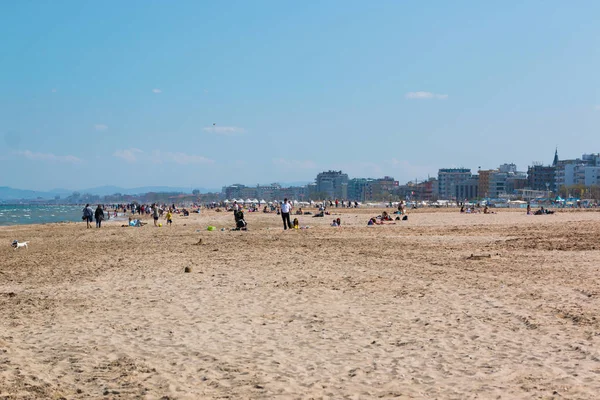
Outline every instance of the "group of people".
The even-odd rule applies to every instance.
[[[341,200],[335,199],[335,201],[330,200],[329,202],[329,206],[331,207],[335,206],[337,208],[341,206],[343,208],[358,208],[358,202],[356,201],[353,202],[349,200],[345,201],[346,200]]]
[[[479,207],[474,207],[476,206],[471,207],[467,207],[466,210],[464,205],[462,205],[460,209],[460,213],[465,213],[469,214],[474,213],[481,213],[482,211]],[[494,214],[496,213],[490,211],[488,206],[486,204],[483,209],[483,214]]]
[[[92,223],[95,218],[96,224],[96,228],[101,228],[101,224],[105,217],[108,219],[110,218],[110,213],[105,211],[103,207],[99,204],[94,212],[90,204],[86,204],[83,210],[82,220],[86,221],[87,229],[92,228]]]
[[[392,215],[383,210],[382,214],[375,217],[370,218],[367,224],[369,226],[376,225],[393,224],[397,223],[394,221],[404,221],[408,220],[408,216],[405,214],[401,216],[400,212],[396,212],[395,214],[398,214],[394,219]]]
[[[546,209],[545,210],[543,206],[540,206],[540,209],[539,209],[534,212],[532,212],[530,204],[528,204],[527,207],[527,215],[545,215],[554,214],[554,211]]]
[[[103,206],[99,204],[95,210],[93,210],[89,203],[82,210],[83,213],[82,220],[86,221],[87,229],[92,228],[92,223],[95,218],[96,224],[96,228],[101,228],[102,222],[106,219],[110,219],[110,211]],[[158,222],[164,213],[164,209],[154,202],[151,206],[140,206],[137,209],[136,205],[118,206],[123,208],[123,210],[131,209],[133,217],[136,211],[141,215],[143,213],[148,215],[152,215],[154,222],[154,226],[162,226],[162,224]],[[174,205],[168,208],[165,217],[167,225],[172,225],[173,213],[176,209]],[[143,226],[144,224],[139,220],[129,216],[129,222],[128,226]],[[116,218],[118,208],[114,207],[114,215]],[[184,208],[183,213],[185,216],[190,214]]]

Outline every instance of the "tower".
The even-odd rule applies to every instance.
[[[556,147],[554,158],[552,165],[553,166],[557,166],[559,161],[558,156],[557,149]]]

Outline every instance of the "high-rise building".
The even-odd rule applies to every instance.
[[[222,188],[222,192],[225,198],[228,199],[237,199],[243,197],[242,190],[246,188],[246,186],[241,184],[232,184],[234,185],[227,186]]]
[[[599,186],[600,184],[600,166],[590,166],[585,168],[584,173],[584,185],[587,186]]]
[[[340,171],[331,171],[322,172],[318,174],[316,180],[317,192],[321,193],[326,196],[326,199],[347,199],[348,179],[348,175]]]
[[[497,171],[495,170],[480,170],[478,171],[479,177],[479,186],[478,191],[479,197],[486,198],[490,197],[489,193],[490,175],[495,172]]]
[[[555,186],[558,189],[575,185],[585,185],[587,186],[596,185],[595,181],[592,177],[594,173],[594,169],[600,166],[600,154],[583,154],[581,159],[562,160],[558,160],[556,165]]]
[[[498,171],[502,173],[513,173],[513,174],[517,173],[517,168],[516,164],[512,163],[508,164],[507,163],[503,164],[498,167]]]
[[[438,188],[439,198],[444,199],[449,199],[456,198],[456,185],[466,181],[471,177],[471,170],[464,168],[449,168],[447,169],[439,169],[438,174]]]
[[[479,187],[479,175],[473,175],[464,181],[458,183],[454,186],[455,190],[454,196],[457,201],[468,201],[476,199],[479,197],[478,189]]]
[[[527,175],[528,183],[529,188],[534,190],[547,191],[555,191],[555,174],[556,168],[553,166],[545,166],[538,163],[528,167]]]
[[[279,196],[279,192],[282,186],[276,183],[273,183],[269,185],[257,185],[256,190],[256,197],[260,199],[264,199],[268,201],[271,200],[277,199],[282,196]]]
[[[367,196],[368,186],[371,179],[361,178],[353,178],[348,181],[347,192],[347,196],[349,200],[356,201],[364,201]]]

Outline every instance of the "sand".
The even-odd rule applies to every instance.
[[[187,218],[175,215],[173,227],[123,228],[112,220],[101,229],[86,229],[84,223],[0,228],[0,367],[0,399],[196,399],[397,398],[464,399],[597,398],[600,391],[600,212],[564,212],[549,216],[526,216],[523,211],[471,216],[443,210],[412,212],[407,221],[394,225],[365,227],[374,210],[340,210],[343,228],[330,228],[331,218],[300,217],[301,225],[312,225],[308,230],[283,232],[278,215],[247,212],[250,232],[206,231],[206,226],[233,227],[233,214],[209,212]],[[29,250],[9,248],[12,239],[30,240]]]

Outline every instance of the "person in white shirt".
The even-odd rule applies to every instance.
[[[291,229],[292,229],[292,225],[290,219],[290,214],[292,207],[293,206],[289,203],[287,198],[286,197],[281,205],[281,215],[283,220],[284,230]]]

